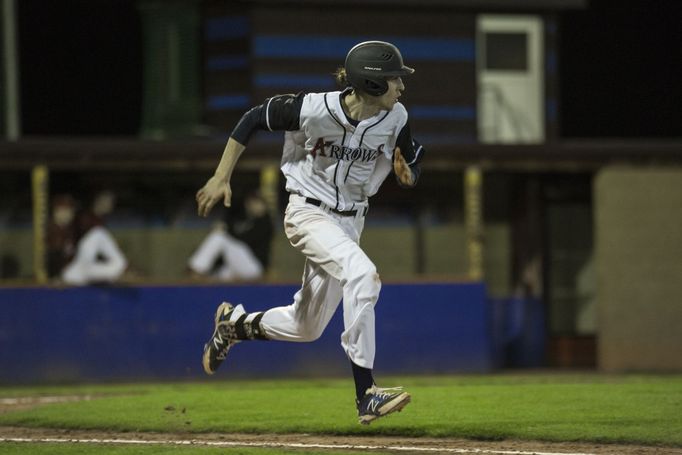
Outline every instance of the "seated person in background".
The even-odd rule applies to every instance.
[[[127,261],[110,232],[104,226],[104,218],[114,210],[115,196],[111,191],[103,191],[96,195],[90,208],[79,215],[76,225],[77,237],[76,251],[73,259],[64,269],[61,275],[64,282],[77,285],[114,282],[122,276],[127,267]]]
[[[222,281],[249,280],[259,279],[263,274],[263,267],[251,250],[246,244],[229,234],[225,223],[219,221],[190,258],[188,265],[191,271],[198,275],[212,277]]]
[[[243,204],[244,212],[242,216],[229,216],[227,219],[230,234],[237,239],[242,241],[249,246],[253,253],[259,261],[264,271],[269,270],[271,244],[272,238],[274,233],[272,219],[265,199],[261,196],[260,192],[256,190],[247,194]],[[228,211],[228,215],[234,215],[232,212]],[[233,218],[232,222],[229,218]]]
[[[51,214],[47,228],[47,273],[50,278],[55,278],[59,277],[63,269],[72,259],[75,253],[76,235],[74,221],[76,210],[76,202],[70,194],[59,194],[52,197],[51,210]]]

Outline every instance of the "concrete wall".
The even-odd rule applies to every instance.
[[[636,169],[624,167],[611,167],[603,170],[596,176],[594,198],[599,342],[598,351],[599,367],[604,370],[682,370],[682,168],[662,168]]]

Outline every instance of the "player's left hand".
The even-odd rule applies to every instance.
[[[401,184],[407,186],[412,186],[414,183],[414,177],[412,172],[410,168],[402,155],[399,147],[395,147],[393,165],[394,171],[398,178]]]

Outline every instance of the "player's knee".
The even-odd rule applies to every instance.
[[[360,263],[355,263],[349,268],[350,272],[349,281],[375,280],[375,275],[378,282],[378,275],[376,267],[371,261],[363,261]]]
[[[305,326],[301,325],[299,328],[299,334],[301,341],[306,342],[311,342],[317,340],[322,334],[324,329],[316,326]]]
[[[375,272],[375,273],[371,275],[371,279],[372,283],[371,286],[375,293],[378,295],[381,289],[381,282],[379,274]]]
[[[378,296],[381,289],[381,282],[379,274],[377,272],[376,267],[372,266],[363,271],[363,273],[357,275],[357,286],[361,293],[367,294],[367,296]]]

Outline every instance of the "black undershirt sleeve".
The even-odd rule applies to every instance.
[[[399,147],[402,155],[410,168],[414,177],[413,181],[413,185],[409,186],[401,184],[398,178],[397,180],[401,187],[408,187],[415,186],[420,175],[421,171],[420,163],[424,155],[425,151],[416,139],[412,138],[410,130],[409,123],[406,123],[404,127],[401,130],[396,141],[396,147]]]
[[[298,94],[278,95],[268,99],[262,104],[254,107],[244,114],[232,132],[231,137],[242,145],[246,145],[254,133],[259,130],[282,131],[294,131],[300,128],[299,124],[300,112],[304,96],[303,92]]]

